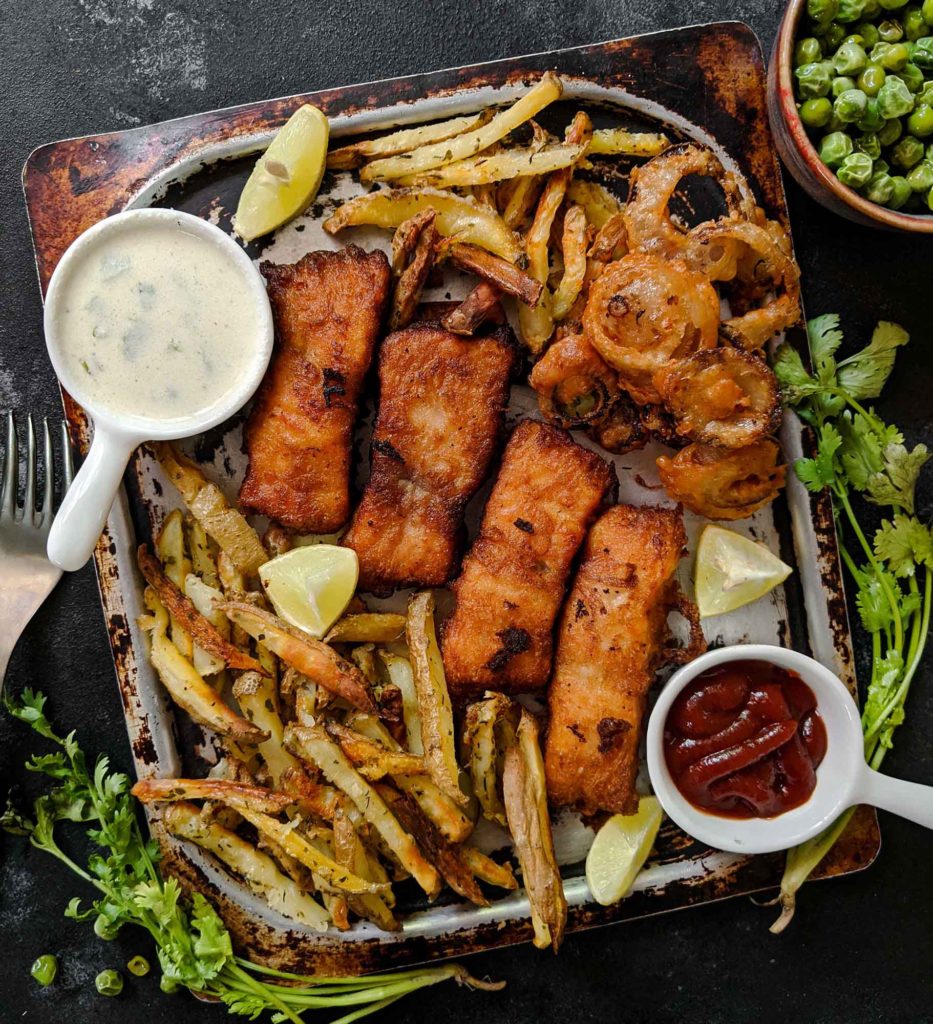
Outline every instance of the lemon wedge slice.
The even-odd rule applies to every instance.
[[[267,150],[258,160],[241,194],[234,220],[234,231],[247,242],[275,229],[299,214],[311,203],[318,191],[324,173],[329,136],[328,118],[317,108],[307,104],[298,108],[276,135]]]
[[[707,617],[732,611],[761,597],[785,580],[793,570],[764,545],[723,527],[708,524],[704,529],[698,545],[695,568],[695,586],[697,603],[701,617]]]
[[[641,796],[637,812],[633,815],[614,815],[606,821],[597,834],[586,858],[586,880],[593,898],[604,907],[616,903],[628,893],[651,850],[663,817],[661,805],[654,796]]]
[[[267,562],[260,567],[259,574],[263,587],[277,614],[287,622],[316,638],[321,638],[345,610],[354,594],[358,579],[358,560],[355,550],[326,543],[296,548]]]

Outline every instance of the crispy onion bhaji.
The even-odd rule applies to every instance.
[[[343,543],[358,552],[361,589],[383,593],[404,586],[442,586],[454,572],[461,538],[464,508],[486,476],[501,434],[510,381],[518,351],[512,332],[505,326],[477,338],[462,338],[432,323],[418,323],[389,336],[382,344],[379,366],[381,400],[371,446],[371,475]]]
[[[583,316],[585,337],[607,363],[618,371],[621,385],[637,404],[657,404],[661,400],[653,381],[654,375],[672,360],[681,359],[700,349],[714,348],[717,344],[719,325],[719,299],[708,278],[687,267],[682,261],[644,253],[629,254],[609,265],[591,287]]]
[[[697,443],[691,444],[672,457],[662,456],[657,461],[661,481],[669,496],[697,514],[720,520],[737,520],[746,518],[774,499],[784,483],[786,467],[779,463],[780,451],[778,444],[770,438],[764,438],[746,447],[730,450]]]
[[[773,372],[762,359],[741,350],[722,347],[700,352],[664,368],[655,375],[654,382],[664,403],[675,419],[678,433],[697,441],[729,448],[741,448],[777,430],[781,419],[781,406],[777,381]]]
[[[276,349],[245,430],[249,467],[239,495],[241,504],[300,532],[327,533],[337,531],[349,518],[349,480],[352,436],[361,386],[370,364],[389,296],[390,270],[384,252],[367,253],[353,244],[340,251],[313,251],[293,265],[262,264],[276,324]]]
[[[502,465],[485,510],[479,535],[464,560],[462,571],[452,587],[456,605],[443,636],[443,655],[448,684],[454,696],[462,698],[487,689],[505,692],[527,691],[545,687],[551,670],[553,625],[563,599],[572,561],[592,520],[616,487],[615,470],[596,454],[576,444],[565,431],[533,421],[523,421],[514,431],[505,450]]]
[[[554,341],[533,367],[529,380],[530,385],[537,392],[540,410],[549,423],[566,428],[582,426],[604,415],[620,394],[617,372],[610,367],[582,334],[578,326],[567,325],[559,327]]]
[[[637,810],[636,781],[639,745],[648,691],[664,658],[667,614],[681,601],[674,575],[687,541],[679,509],[618,505],[601,515],[591,530],[559,625],[554,673],[548,693],[550,720],[545,749],[545,766],[549,801],[554,805],[572,805],[589,814],[599,811],[628,814]]]

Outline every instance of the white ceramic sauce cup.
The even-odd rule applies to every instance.
[[[873,770],[865,763],[859,709],[843,683],[822,664],[793,650],[764,645],[738,645],[710,651],[676,671],[662,691],[651,713],[647,733],[647,757],[649,773],[654,792],[668,816],[685,832],[715,849],[748,854],[767,853],[787,849],[817,835],[849,808],[860,803],[876,806],[933,829],[933,787],[892,779]],[[813,692],[827,733],[826,755],[816,772],[816,787],[806,803],[772,818],[735,819],[697,809],[681,793],[667,768],[663,744],[665,723],[672,704],[684,688],[706,670],[736,660],[762,660],[797,673]]]
[[[95,425],[90,451],[66,496],[52,526],[46,550],[51,561],[66,571],[78,570],[88,560],[103,529],[132,452],[144,441],[174,439],[191,436],[216,426],[240,409],[255,392],[269,363],[273,345],[273,319],[263,279],[241,246],[217,227],[197,217],[174,210],[153,208],[122,212],[99,222],[76,239],[63,255],[50,280],[45,302],[44,327],[50,360],[64,388],[85,409]],[[122,414],[89,397],[61,354],[57,329],[66,282],[77,265],[92,254],[108,237],[142,228],[153,221],[167,223],[214,243],[237,272],[255,308],[255,337],[250,340],[252,353],[235,385],[207,410],[195,415],[163,419]]]

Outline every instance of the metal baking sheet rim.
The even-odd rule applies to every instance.
[[[390,960],[411,962],[440,955],[456,955],[530,939],[527,899],[520,893],[495,902],[491,908],[452,906],[411,915],[401,936],[387,935],[364,924],[348,935],[324,935],[296,927],[257,898],[204,855],[166,837],[155,813],[149,817],[170,869],[195,887],[207,890],[218,900],[235,937],[260,959],[271,964],[338,971],[376,968]],[[136,575],[132,556],[134,532],[126,493],[122,490],[94,558],[135,760],[140,773],[177,773],[179,761],[168,729],[152,726],[172,712],[163,691],[137,687],[136,650],[144,650],[135,624],[137,591],[122,592],[119,580]],[[814,655],[836,670],[854,690],[853,664],[830,500],[809,494],[791,473],[787,490],[793,538],[804,591],[808,633]],[[464,89],[336,118],[335,137],[474,109],[487,97],[506,98],[519,87],[507,84]],[[678,878],[685,890],[680,906],[752,892],[774,885],[779,867],[772,858],[739,858],[713,852],[701,861],[695,879]],[[640,880],[638,890],[617,908],[599,908],[587,902],[588,893],[582,876],[567,881],[571,930],[672,910],[664,879],[648,872]],[[258,150],[274,128],[209,144],[141,181],[123,208],[146,205],[156,200],[168,187],[205,166]],[[709,133],[664,106],[620,89],[562,74],[570,98],[578,96],[626,106],[712,145],[728,165],[736,164]],[[780,439],[791,459],[805,452],[806,440],[795,417],[787,417]],[[63,398],[76,439],[86,448],[88,423],[66,394]],[[525,57],[493,62],[468,69],[507,67]],[[878,850],[876,843],[855,869],[867,867]],[[306,956],[293,957],[295,942],[312,948]],[[652,893],[665,892],[664,906],[652,905]]]

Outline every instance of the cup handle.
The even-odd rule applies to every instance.
[[[866,765],[858,781],[854,795],[853,803],[864,803],[890,812],[914,822],[926,828],[933,829],[933,786],[914,783],[889,777],[871,769]]]
[[[47,553],[51,562],[66,571],[74,571],[82,567],[89,559],[104,527],[130,457],[139,441],[96,426],[89,453],[69,489],[53,521],[47,543]]]

